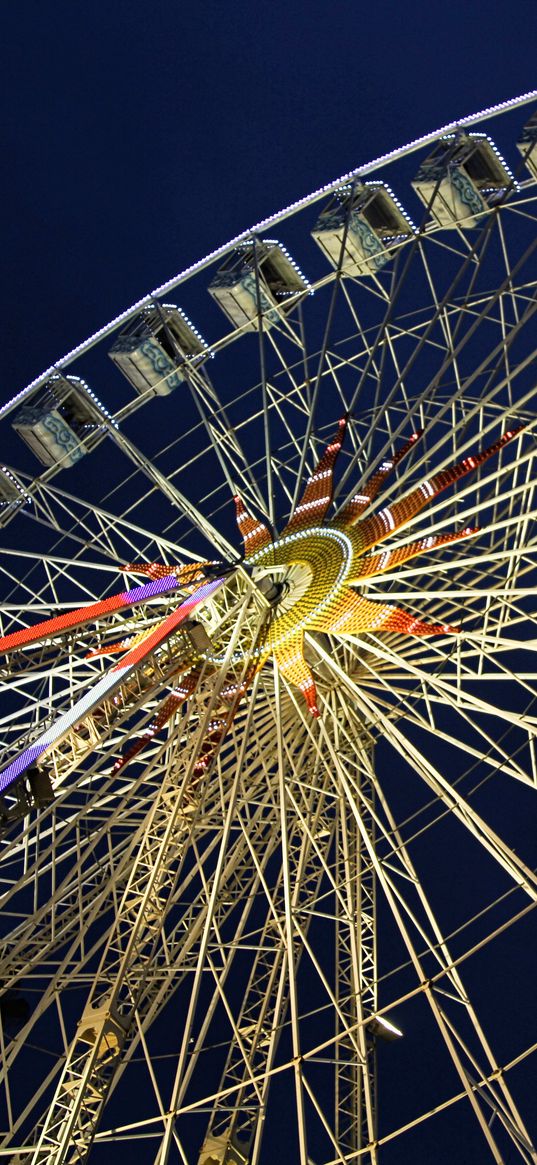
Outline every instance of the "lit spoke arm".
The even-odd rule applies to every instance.
[[[117,688],[139,665],[144,658],[159,647],[191,614],[194,610],[222,585],[223,579],[217,579],[203,585],[159,625],[118,664],[100,680],[66,712],[57,719],[50,729],[40,736],[13,761],[0,772],[0,789],[5,790],[55,744]]]
[[[59,636],[72,629],[79,628],[96,621],[102,617],[142,603],[178,588],[181,584],[171,571],[168,576],[147,585],[120,592],[104,600],[65,613],[29,627],[20,630],[0,638],[0,653],[6,653]]]

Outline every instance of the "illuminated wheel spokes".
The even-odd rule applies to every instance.
[[[319,272],[313,301],[302,300],[268,323],[259,312],[256,337],[229,331],[215,346],[215,360],[191,369],[184,386],[185,435],[165,425],[162,452],[148,458],[144,432],[132,441],[127,412],[106,442],[118,467],[107,497],[91,499],[78,468],[69,494],[48,471],[23,485],[32,492],[41,552],[0,553],[3,590],[2,636],[144,583],[133,569],[144,562],[165,570],[204,559],[237,563],[241,551],[231,509],[236,494],[246,560],[199,616],[211,644],[186,679],[177,673],[178,645],[148,673],[138,668],[123,706],[96,708],[53,759],[54,805],[30,808],[21,831],[5,835],[3,977],[5,1145],[26,1146],[42,1134],[45,1110],[62,1149],[25,1154],[32,1161],[84,1159],[87,1146],[51,1102],[105,950],[119,932],[125,892],[161,792],[200,728],[197,681],[204,667],[223,702],[210,717],[194,764],[210,774],[201,812],[159,874],[170,895],[153,961],[140,958],[145,984],[127,1036],[110,1027],[111,1068],[94,1061],[87,1094],[107,1074],[108,1107],[84,1134],[97,1156],[116,1140],[145,1161],[195,1163],[201,1146],[218,1157],[230,1135],[249,1165],[264,1165],[285,1150],[302,1165],[391,1164],[404,1153],[429,1161],[457,1130],[477,1160],[536,1161],[531,1132],[523,1119],[524,1079],[535,1040],[514,1012],[505,1031],[505,981],[488,955],[506,943],[503,967],[517,966],[517,994],[523,952],[515,943],[534,917],[537,888],[533,844],[511,824],[517,800],[529,819],[537,776],[535,757],[535,385],[535,192],[531,182],[472,228],[429,229],[394,249],[391,265],[372,276]],[[2,764],[122,660],[108,649],[154,631],[186,595],[183,589],[105,616],[4,659],[10,694],[2,712]],[[375,515],[391,513],[425,483],[521,426],[526,430],[418,509],[379,546],[369,541],[367,569],[329,576],[328,545],[358,529],[376,535]],[[462,629],[458,634],[408,635],[409,626],[358,622],[358,612],[403,609],[415,624]],[[306,491],[341,416],[347,416],[345,446]],[[245,383],[231,361],[235,344],[249,345],[259,370]],[[149,932],[161,907],[158,894],[141,908]],[[327,550],[323,593],[312,599],[322,548]],[[342,585],[354,597],[338,613],[332,591]],[[232,698],[242,700],[225,736],[220,731]],[[335,467],[335,506],[325,505]],[[20,997],[30,1009],[12,1025]],[[140,1094],[145,1107],[133,1112],[132,1096]],[[265,640],[255,638],[262,611]]]

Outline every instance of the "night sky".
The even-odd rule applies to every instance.
[[[534,88],[537,8],[532,0],[484,3],[477,0],[361,4],[358,0],[291,2],[181,4],[170,0],[96,0],[92,2],[20,0],[3,6],[3,181],[3,338],[0,371],[0,396],[3,400],[123,308],[214,247],[298,197],[367,160],[461,116]]]
[[[182,4],[175,0],[94,0],[90,5],[71,0],[18,0],[15,5],[4,2],[2,26],[4,48],[0,84],[3,97],[3,217],[2,346],[0,360],[0,404],[62,355],[141,296],[245,228],[340,174],[443,124],[536,87],[537,6],[534,0],[511,0],[511,4],[469,0],[362,3],[358,0],[319,0]],[[450,1159],[467,1162],[457,1151]]]

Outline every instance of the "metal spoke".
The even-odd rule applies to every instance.
[[[403,1158],[443,1165],[461,1142],[474,1160],[537,1165],[530,1068],[537,1052],[532,1003],[537,854],[531,825],[537,777],[535,378],[537,120],[520,132],[521,108],[535,93],[455,124],[350,173],[229,242],[119,316],[0,409],[11,464],[0,469],[0,673],[0,900],[2,904],[0,1023],[0,1155],[16,1164],[74,1165],[115,1152],[149,1165],[264,1165],[284,1157],[304,1165],[394,1165]],[[182,309],[162,301],[174,288],[196,320],[209,285],[214,305],[204,342]],[[56,424],[68,425],[77,454],[53,447]],[[510,155],[519,142],[515,179],[487,135]],[[278,222],[294,253],[265,234]],[[410,218],[415,191],[424,203],[415,229]],[[57,394],[60,374],[73,396]],[[384,182],[390,164],[397,197]]]

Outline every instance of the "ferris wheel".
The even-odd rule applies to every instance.
[[[0,806],[3,934],[1,944],[2,1157],[20,1165],[118,1161],[190,1165],[379,1165],[412,1161],[537,1162],[534,1092],[535,1066],[536,744],[536,512],[537,114],[524,109],[534,93],[444,128],[345,176],[234,239],[123,313],[1,408],[4,465],[0,469],[0,566],[2,578]]]

